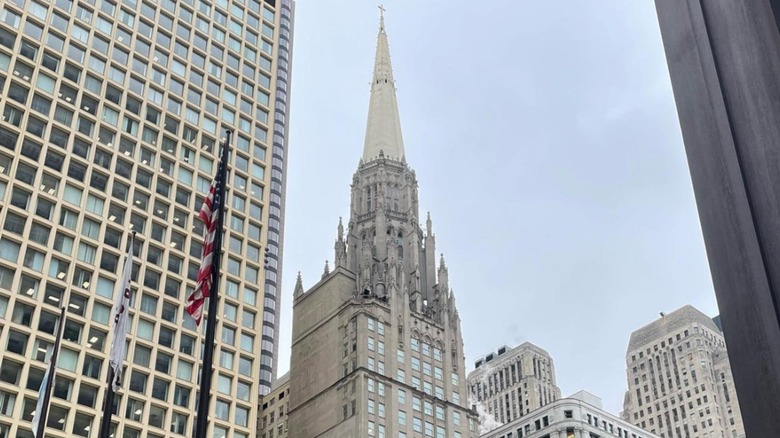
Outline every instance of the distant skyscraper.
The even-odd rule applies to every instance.
[[[416,174],[406,164],[387,37],[383,22],[379,33],[363,155],[352,181],[352,200],[347,233],[339,223],[333,272],[327,268],[320,281],[305,293],[300,278],[294,293],[292,348],[290,386],[289,435],[297,438],[330,437],[407,437],[464,438],[477,436],[477,421],[468,406],[463,347],[459,316],[448,281],[448,270],[442,258],[437,269],[434,237],[429,216],[424,230],[420,225]]]
[[[501,424],[511,422],[561,397],[560,390],[556,385],[555,372],[552,358],[546,351],[531,343],[527,342],[510,350],[505,346],[498,349],[497,353],[491,353],[475,362],[475,369],[467,376],[470,402],[480,405]]]
[[[229,173],[219,316],[216,348],[210,436],[253,437],[260,391],[269,391],[276,362],[279,264],[281,254],[289,80],[293,2],[289,0],[0,0],[0,323],[0,437],[31,437],[30,421],[61,306],[67,307],[68,315],[48,423],[51,436],[96,436],[107,379],[111,305],[129,230],[137,230],[127,353],[122,386],[116,398],[115,438],[156,438],[192,435],[202,335],[184,310],[184,301],[194,286],[201,256],[202,224],[196,216],[216,171],[218,144],[227,129],[234,131]]]
[[[623,420],[603,410],[600,398],[585,391],[580,391],[571,396],[558,400],[532,411],[525,416],[483,434],[480,438],[594,438],[607,437],[630,438],[658,438],[658,436],[650,433]]]
[[[626,357],[627,365],[628,390],[625,397],[623,417],[630,422],[665,438],[707,438],[711,437],[744,438],[745,434],[723,335],[710,318],[691,306],[685,306],[632,333]]]

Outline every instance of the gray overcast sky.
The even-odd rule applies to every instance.
[[[462,321],[469,371],[475,359],[504,344],[512,346],[527,340],[547,349],[555,361],[558,382],[564,396],[584,388],[603,398],[605,408],[616,414],[621,410],[626,385],[624,356],[630,332],[689,302],[711,316],[717,311],[653,2],[649,0],[496,0],[489,2],[453,0],[386,0],[386,21],[397,88],[407,159],[419,178],[421,210],[431,212],[438,250],[445,254]],[[321,277],[325,259],[332,260],[338,218],[349,213],[349,186],[362,150],[379,13],[375,2],[348,0],[298,0],[296,12],[284,261],[280,372],[288,369],[291,321],[291,294],[299,269],[307,289]]]

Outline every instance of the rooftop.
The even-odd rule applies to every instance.
[[[488,363],[501,358],[515,356],[524,351],[532,351],[545,356],[551,357],[547,351],[536,345],[530,342],[525,342],[512,349],[505,345],[498,348],[496,352],[492,352],[478,359],[475,363],[475,369],[478,369]]]
[[[692,306],[687,305],[667,315],[662,314],[661,318],[637,330],[632,333],[629,342],[628,351],[634,351],[655,340],[666,336],[694,323],[704,326],[711,330],[719,333],[720,329],[716,325],[711,318]]]

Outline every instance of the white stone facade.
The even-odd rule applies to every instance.
[[[600,398],[584,391],[580,391],[572,396],[555,401],[539,409],[533,411],[521,418],[483,435],[480,438],[604,438],[608,437],[629,438],[658,438],[657,436],[602,410]]]
[[[744,438],[745,434],[723,335],[711,319],[691,306],[685,306],[632,333],[626,357],[627,366],[628,390],[625,396],[623,418],[665,438]]]
[[[545,350],[527,341],[511,350],[506,346],[499,348],[496,353],[491,353],[475,362],[475,370],[468,375],[469,396],[471,403],[478,404],[499,423],[511,422],[561,397],[560,390],[556,384],[553,360]]]

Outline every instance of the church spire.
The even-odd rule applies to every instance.
[[[375,60],[374,70],[371,86],[371,92],[366,133],[362,161],[367,162],[378,158],[381,152],[388,158],[399,160],[404,159],[404,149],[398,108],[387,36],[384,23],[384,8],[380,6],[381,15]]]
[[[295,299],[304,293],[302,282],[301,272],[299,270],[297,277],[293,295],[294,295]]]

